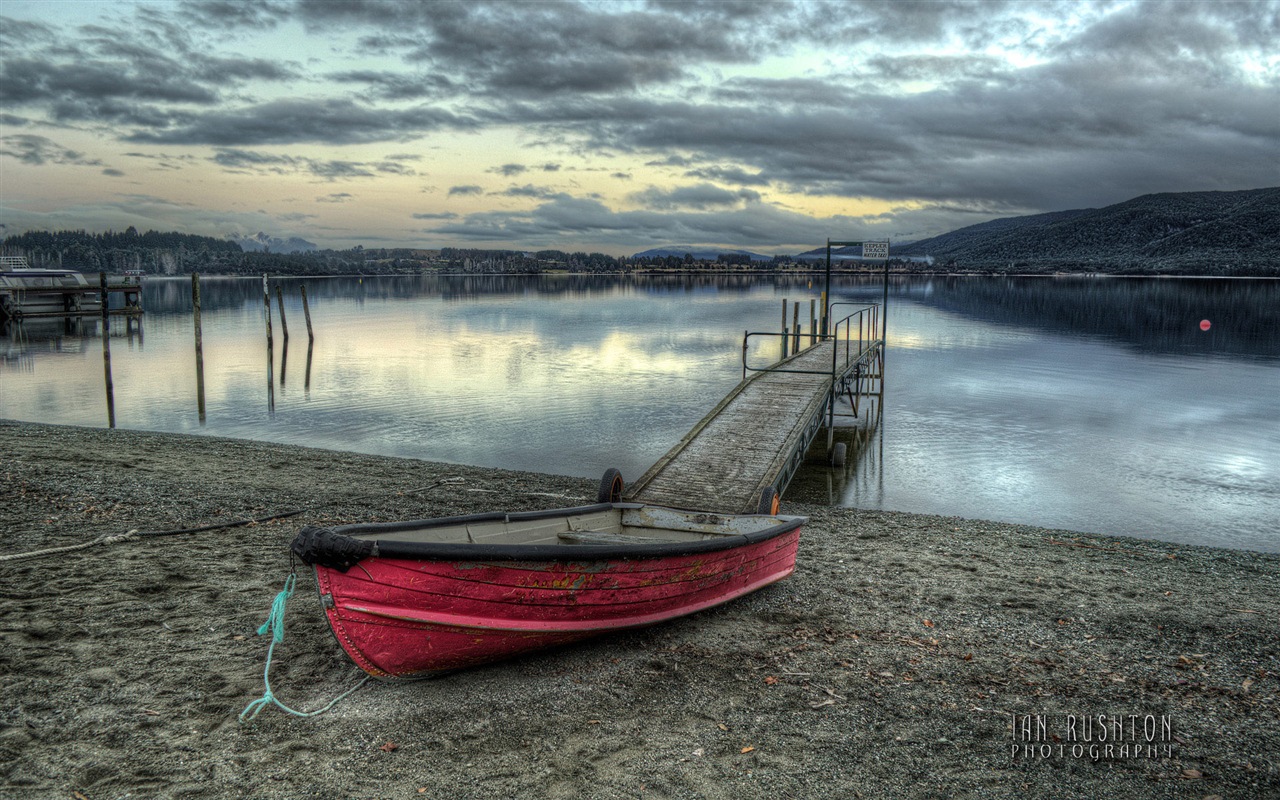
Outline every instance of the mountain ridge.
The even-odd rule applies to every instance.
[[[1078,270],[1143,274],[1225,274],[1280,275],[1280,186],[1253,190],[1147,194],[1102,208],[1079,209],[993,220],[894,248],[894,257],[932,256],[940,268],[962,270],[1030,270],[1035,271]]]
[[[225,235],[226,239],[237,244],[246,252],[269,252],[282,253],[311,252],[321,249],[317,245],[299,237],[291,237],[284,239],[260,232],[247,236],[236,233],[229,233]]]

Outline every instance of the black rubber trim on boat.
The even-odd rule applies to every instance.
[[[500,545],[409,542],[377,539],[377,534],[446,526],[468,522],[513,521],[535,520],[616,509],[636,509],[644,506],[636,503],[606,503],[581,507],[530,512],[503,513],[499,512],[434,519],[348,525],[331,528],[304,527],[289,547],[304,563],[328,566],[344,572],[360,559],[349,560],[358,552],[368,549],[368,554],[383,558],[464,561],[526,561],[569,562],[604,559],[630,559],[679,556],[723,551],[767,540],[797,529],[808,519],[803,517],[785,517],[779,524],[750,533],[691,542],[666,542],[651,544]],[[708,517],[739,516],[707,513]]]

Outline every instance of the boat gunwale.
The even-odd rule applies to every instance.
[[[370,538],[371,534],[443,527],[474,522],[517,522],[564,517],[610,510],[661,508],[685,514],[706,514],[717,517],[742,517],[755,515],[670,509],[652,504],[623,502],[526,512],[491,512],[459,516],[379,523],[359,523],[325,528],[331,533],[353,540],[373,543],[373,552],[368,557],[407,560],[484,562],[489,561],[524,561],[569,563],[588,561],[676,557],[725,551],[768,540],[798,529],[809,520],[806,516],[766,515],[781,520],[778,524],[747,533],[718,536],[714,538],[694,541],[660,541],[649,544],[598,544],[590,543],[529,545],[512,544],[416,542]]]

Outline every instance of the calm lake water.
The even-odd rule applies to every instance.
[[[265,339],[261,279],[202,279],[206,416],[198,416],[190,280],[153,278],[146,283],[141,331],[113,318],[110,345],[117,427],[228,436],[433,460],[593,477],[614,466],[633,479],[659,458],[741,379],[742,332],[779,330],[782,298],[807,303],[821,292],[821,277],[773,279],[720,276],[640,278],[547,276],[306,279],[317,340],[309,349],[297,280],[282,280],[291,339],[285,348],[277,314],[270,363]],[[883,412],[870,429],[842,431],[854,454],[845,470],[805,469],[788,492],[790,498],[870,508],[926,512],[1229,547],[1280,552],[1280,282],[1077,278],[894,278],[889,291],[887,378]],[[38,321],[0,336],[0,418],[104,427],[108,423],[99,323]],[[837,278],[835,300],[880,302],[880,279]],[[771,341],[752,355],[760,361],[776,355]]]

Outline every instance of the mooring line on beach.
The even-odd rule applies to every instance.
[[[137,528],[123,533],[103,535],[92,541],[79,544],[49,548],[25,553],[4,555],[0,555],[0,561],[18,560],[55,554],[72,552],[89,548],[102,544],[112,544],[124,541],[132,541],[139,538],[140,534]]]
[[[267,620],[257,631],[258,635],[270,634],[272,638],[268,650],[263,674],[264,680],[264,693],[262,697],[249,703],[240,714],[238,719],[241,723],[252,722],[263,709],[270,705],[275,705],[289,714],[303,718],[314,717],[326,712],[367,683],[373,677],[367,674],[356,684],[320,708],[310,711],[299,711],[284,704],[275,696],[270,683],[269,675],[273,658],[275,645],[283,641],[284,633],[284,615],[287,602],[294,592],[297,578],[296,571],[291,571],[285,582],[284,586],[274,599]]]
[[[417,489],[383,492],[347,498],[337,501],[313,503],[298,509],[252,518],[243,518],[225,522],[187,528],[158,531],[143,531],[133,529],[123,533],[105,534],[91,541],[73,545],[62,546],[15,554],[0,555],[0,562],[28,559],[83,550],[100,545],[139,540],[144,537],[153,537],[190,534],[263,523],[299,515],[308,511],[342,502],[353,502],[390,494],[403,495],[418,494],[446,485],[454,485],[467,482],[465,478],[454,476]]]

